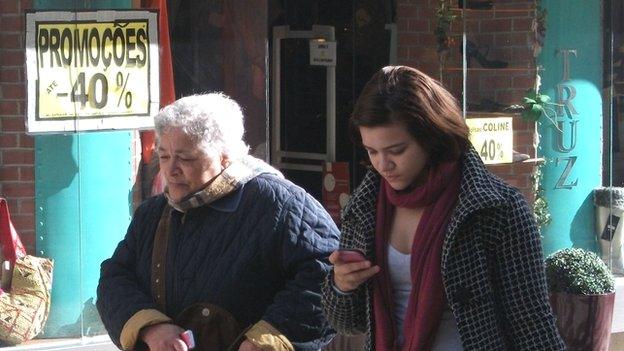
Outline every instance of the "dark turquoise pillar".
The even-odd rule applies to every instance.
[[[132,132],[96,132],[65,135],[44,135],[35,137],[36,246],[38,255],[54,258],[55,264],[53,282],[51,311],[42,337],[73,337],[105,333],[94,306],[96,289],[101,261],[110,256],[119,241],[124,235],[131,216],[132,168]],[[34,9],[39,10],[126,9],[131,7],[131,0],[99,1],[34,0]]]
[[[541,137],[538,153],[545,158],[543,185],[553,221],[542,229],[545,254],[567,247],[580,247],[596,251],[597,247],[594,232],[594,208],[592,200],[592,189],[601,184],[602,174],[602,30],[601,11],[602,1],[570,0],[542,0],[541,4],[547,11],[545,45],[538,60],[543,69],[540,73],[542,80],[541,91],[551,97],[553,101],[564,106],[553,106],[554,110],[550,115],[556,122],[556,126],[543,116],[538,124]]]

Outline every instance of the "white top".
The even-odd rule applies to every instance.
[[[403,326],[408,302],[412,287],[411,280],[411,270],[410,265],[411,255],[402,253],[394,248],[392,245],[388,245],[388,265],[391,283],[393,297],[393,315],[396,327],[398,341],[400,346],[404,343]],[[463,350],[456,322],[451,310],[447,304],[444,309],[435,341],[431,350],[434,351],[459,351]]]
[[[397,336],[400,346],[403,342],[403,325],[408,302],[412,287],[410,263],[411,255],[402,253],[389,244],[387,253],[390,278],[392,290],[393,308],[393,315],[396,326]]]

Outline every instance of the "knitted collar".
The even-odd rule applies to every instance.
[[[177,203],[170,198],[167,187],[164,192],[170,206],[176,210],[184,213],[191,209],[200,207],[211,203],[229,194],[258,175],[265,173],[275,174],[281,178],[284,177],[279,171],[263,161],[252,156],[248,155],[241,159],[233,162],[218,175],[210,181],[206,187],[193,194],[187,196]]]

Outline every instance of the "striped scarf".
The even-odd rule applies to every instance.
[[[169,205],[178,211],[184,213],[191,209],[203,206],[213,202],[223,197],[237,189],[250,180],[261,174],[267,173],[274,174],[282,178],[284,177],[279,171],[263,161],[252,156],[248,155],[237,161],[233,162],[218,175],[209,182],[205,188],[187,196],[179,202],[174,202],[169,196],[167,187],[164,192],[169,204]]]

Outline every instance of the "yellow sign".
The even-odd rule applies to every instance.
[[[470,129],[470,139],[485,164],[511,163],[513,160],[513,125],[511,117],[499,117],[495,118],[467,118],[466,121]]]
[[[49,132],[89,130],[145,128],[152,126],[152,115],[157,111],[159,103],[158,64],[158,49],[156,13],[151,11],[97,11],[93,12],[39,12],[27,14],[27,59],[29,98],[28,121],[28,132]]]

